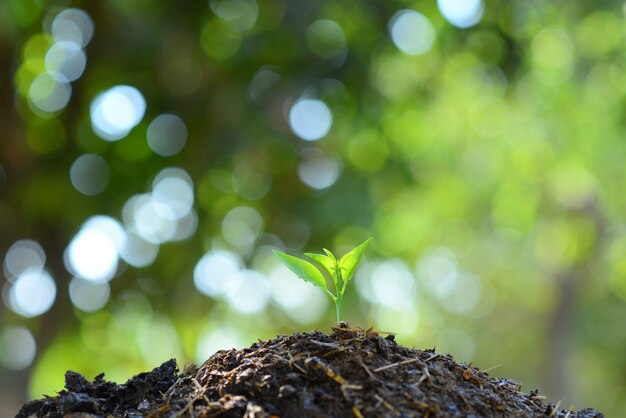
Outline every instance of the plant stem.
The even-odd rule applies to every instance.
[[[337,296],[336,304],[337,322],[338,322],[342,321],[343,313],[343,308],[342,304],[343,300],[343,296],[340,292]]]

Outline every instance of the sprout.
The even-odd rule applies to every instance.
[[[336,306],[337,320],[341,322],[343,314],[343,297],[348,283],[354,275],[355,270],[372,238],[370,238],[346,254],[339,261],[328,249],[322,249],[326,254],[305,253],[305,256],[313,260],[324,268],[321,272],[313,263],[275,250],[273,252],[280,260],[284,264],[300,278],[320,288],[332,299]],[[329,290],[324,276],[322,271],[327,271],[335,286],[335,293]]]

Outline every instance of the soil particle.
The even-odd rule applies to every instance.
[[[170,360],[152,371],[135,376],[121,386],[105,381],[102,374],[89,383],[82,375],[70,371],[66,372],[66,389],[54,397],[48,397],[25,404],[16,417],[135,417],[146,416],[155,418],[190,417],[246,417],[250,418],[295,417],[516,417],[599,418],[605,416],[592,409],[584,409],[577,412],[563,409],[559,405],[547,404],[537,390],[522,393],[518,382],[502,378],[495,378],[474,367],[457,363],[448,355],[406,348],[396,343],[393,335],[350,327],[341,322],[330,335],[319,332],[281,336],[269,341],[262,341],[242,350],[219,351],[198,368],[190,367],[179,375],[174,360]]]

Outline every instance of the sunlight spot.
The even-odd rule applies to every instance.
[[[267,279],[261,274],[253,270],[243,270],[238,275],[238,279],[233,282],[232,285],[226,288],[226,295],[229,305],[234,309],[243,314],[254,314],[263,310],[269,301],[270,294]]]
[[[124,245],[121,250],[120,255],[125,262],[134,267],[146,267],[154,262],[159,252],[159,246],[147,241],[140,236],[128,231]]]
[[[19,326],[7,326],[0,334],[0,363],[7,369],[15,371],[25,369],[31,365],[35,357],[36,351],[36,343],[32,334],[27,328]]]
[[[458,281],[452,292],[448,295],[443,304],[443,306],[447,311],[462,315],[468,314],[470,312],[477,306],[480,300],[482,292],[482,286],[480,280],[474,275],[464,273],[459,276]]]
[[[137,334],[137,341],[141,354],[145,361],[151,364],[157,364],[168,358],[180,358],[182,355],[181,343],[179,334],[173,323],[167,317],[159,316],[150,322],[149,326],[141,328]]]
[[[213,250],[204,255],[198,262],[194,269],[194,283],[198,291],[209,297],[219,297],[225,294],[239,279],[239,273],[244,263],[237,254],[231,252],[219,250]]]
[[[8,281],[13,282],[20,274],[29,269],[37,269],[41,270],[45,267],[46,255],[43,249],[39,243],[33,240],[23,239],[15,242],[7,251],[3,265],[3,270],[5,277]]]
[[[271,97],[276,86],[280,81],[282,77],[276,70],[276,68],[271,66],[264,66],[256,72],[248,87],[247,92],[249,99],[259,105],[263,105],[266,100]]]
[[[168,205],[162,202],[155,200],[151,194],[142,194],[131,197],[124,206],[123,211],[123,215],[124,221],[130,231],[136,234],[145,240],[153,244],[161,244],[173,238],[176,232],[177,224],[177,216],[173,209]]]
[[[301,138],[308,141],[318,140],[327,135],[331,128],[333,120],[332,113],[326,104],[320,100],[314,99],[303,99],[297,101],[290,110],[289,116],[289,120],[291,128],[296,135]]]
[[[70,84],[63,74],[57,73],[45,72],[34,78],[29,89],[29,98],[31,102],[37,109],[47,113],[54,113],[66,107],[70,99],[72,90]]]
[[[81,193],[88,196],[96,195],[104,191],[108,185],[110,178],[110,169],[105,159],[96,154],[83,154],[75,160],[70,169],[70,179],[73,186]]]
[[[374,304],[390,309],[404,309],[414,305],[416,297],[417,284],[414,277],[401,259],[390,259],[385,261],[368,261],[356,272],[360,276],[354,280],[358,291],[363,298]]]
[[[541,66],[550,69],[559,69],[564,67],[572,62],[574,45],[572,40],[567,32],[558,28],[545,28],[532,39],[532,56],[534,61]]]
[[[211,356],[220,350],[226,350],[242,348],[244,344],[243,339],[234,331],[228,328],[221,328],[203,335],[198,342],[196,350],[196,360],[197,364],[201,364]]]
[[[389,308],[406,308],[414,305],[415,289],[415,279],[404,263],[404,262],[398,259],[392,259],[380,263],[374,270],[370,278],[371,287],[378,303]]]
[[[73,81],[78,79],[84,72],[86,65],[86,57],[80,45],[71,41],[59,41],[52,45],[48,51],[45,58],[46,69],[50,72],[54,72],[62,74],[68,81]]]
[[[108,282],[94,282],[75,277],[70,281],[69,290],[70,298],[73,304],[79,309],[86,312],[93,312],[102,309],[106,304],[110,295],[110,287]]]
[[[149,125],[147,131],[147,139],[149,147],[157,154],[165,157],[174,155],[180,152],[183,148],[187,140],[188,131],[187,127],[181,118],[175,115],[169,114],[163,114],[156,117]]]
[[[254,27],[259,13],[259,8],[255,0],[210,0],[210,5],[211,9],[215,14],[228,23],[234,29],[239,32],[244,32]]]
[[[146,106],[145,100],[141,93],[135,87],[123,85],[113,87],[98,95],[93,101],[90,108],[91,122],[95,133],[103,139],[110,141],[116,141],[126,136],[142,119],[144,115]]]
[[[482,18],[484,11],[484,5],[483,0],[436,0],[440,11],[446,20],[453,25],[460,28],[469,28],[479,23]]]
[[[434,248],[425,253],[419,260],[416,266],[416,270],[417,276],[427,289],[439,299],[445,299],[453,292],[458,280],[459,274],[456,263],[456,258],[452,252],[448,249],[439,247],[440,248]]]
[[[191,211],[181,218],[177,220],[177,225],[175,235],[170,239],[177,242],[186,240],[192,237],[195,233],[197,229],[198,225],[198,216],[195,210],[191,210]]]
[[[346,53],[346,40],[344,32],[339,24],[332,20],[322,19],[314,22],[306,29],[306,39],[307,45],[312,52],[319,57],[328,59]]]
[[[257,237],[262,230],[264,224],[263,219],[256,209],[245,206],[240,206],[231,210],[224,218],[222,222],[222,233],[226,241],[239,248],[247,249],[253,245]]]
[[[74,42],[83,47],[89,43],[93,35],[94,29],[94,25],[90,16],[83,10],[75,8],[68,8],[59,13],[54,19],[51,26],[51,33],[57,40]]]
[[[389,25],[389,30],[393,43],[403,52],[410,55],[419,55],[428,52],[433,46],[435,39],[435,29],[427,18],[419,12],[412,10],[400,10],[391,19]]]
[[[170,208],[176,218],[181,218],[188,214],[193,206],[194,198],[193,183],[186,171],[176,168],[166,168],[157,174],[153,182],[153,189],[152,196],[155,201],[164,205]]]
[[[20,274],[13,285],[10,289],[9,298],[9,306],[13,311],[22,316],[28,318],[40,315],[48,311],[52,306],[56,297],[56,285],[51,275],[47,272],[38,268],[30,268]]]
[[[315,149],[307,149],[302,151],[304,158],[299,164],[297,169],[299,179],[308,186],[314,189],[324,189],[333,185],[339,177],[340,173],[340,167],[339,162],[335,159],[327,157],[319,150]]]
[[[66,266],[69,271],[80,278],[96,282],[111,280],[118,269],[119,253],[125,244],[126,234],[120,223],[113,218],[106,216],[95,216],[87,220],[69,244],[66,253]]]

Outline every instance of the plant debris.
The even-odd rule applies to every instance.
[[[161,418],[186,417],[238,417],[259,418],[282,417],[511,417],[599,418],[605,415],[590,408],[577,411],[563,409],[558,405],[548,404],[536,389],[527,394],[520,391],[520,384],[512,380],[491,377],[485,371],[455,362],[453,356],[407,348],[395,343],[393,334],[383,334],[339,323],[330,335],[318,332],[280,336],[268,341],[262,341],[242,350],[218,351],[199,367],[189,367],[180,375],[173,359],[150,372],[137,375],[121,386],[105,381],[102,374],[89,383],[81,374],[67,371],[65,389],[56,396],[30,402],[23,406],[17,417],[146,417]]]

